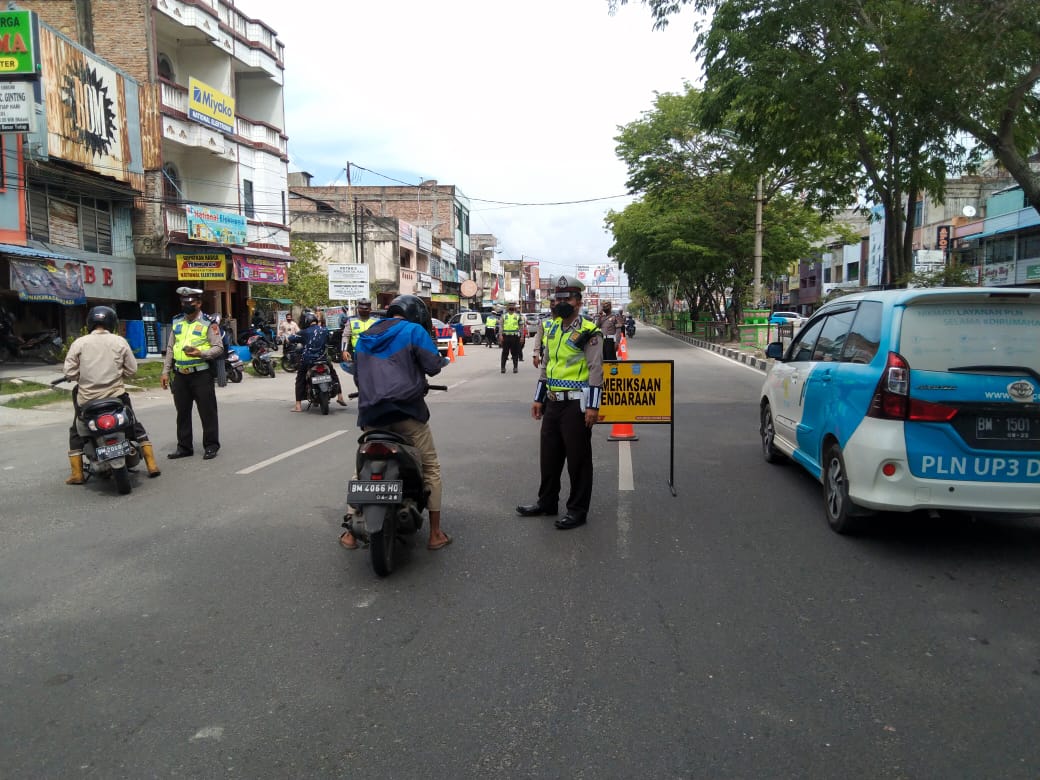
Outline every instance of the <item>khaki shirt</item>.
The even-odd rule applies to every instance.
[[[299,327],[295,320],[292,321],[284,320],[279,323],[277,336],[283,340],[288,337],[297,334],[299,331]]]
[[[98,330],[75,339],[69,349],[63,368],[64,375],[78,383],[77,397],[80,405],[93,400],[118,397],[127,391],[123,379],[131,377],[137,372],[137,362],[126,339],[105,330]]]
[[[623,327],[623,323],[618,315],[614,313],[607,314],[601,311],[596,319],[596,323],[607,339],[614,339],[618,329]]]

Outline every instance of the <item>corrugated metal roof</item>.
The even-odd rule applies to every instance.
[[[70,256],[33,248],[7,244],[0,244],[0,253],[40,259],[50,260],[71,261],[83,263],[84,261],[78,258]]]

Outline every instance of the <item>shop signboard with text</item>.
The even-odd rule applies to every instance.
[[[337,263],[329,263],[328,268],[329,300],[354,300],[369,297],[369,266],[365,264]]]
[[[4,76],[19,75],[34,76],[38,75],[39,58],[38,23],[34,12],[21,10],[2,10],[0,14],[0,75]]]
[[[243,257],[235,257],[233,261],[233,276],[235,280],[259,284],[278,284],[283,285],[288,283],[287,266],[285,262],[263,258],[247,256]]]
[[[210,253],[200,254],[176,254],[177,280],[190,281],[214,281],[227,279],[227,266],[225,254]]]
[[[189,118],[214,129],[227,133],[234,133],[235,111],[235,99],[221,92],[193,77],[189,77],[188,96],[188,114]]]
[[[190,239],[210,242],[225,245],[245,245],[247,241],[247,219],[242,215],[191,205],[185,205],[188,233]]]

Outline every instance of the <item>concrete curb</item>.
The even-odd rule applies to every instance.
[[[734,361],[740,362],[764,372],[768,371],[771,361],[730,346],[704,340],[685,334],[681,334],[657,328],[659,332],[703,349],[715,352]]]

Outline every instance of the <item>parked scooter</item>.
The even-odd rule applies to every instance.
[[[288,373],[294,373],[299,369],[302,359],[303,346],[302,343],[292,344],[286,342],[283,346],[283,354],[281,360],[281,366],[283,370]]]
[[[87,479],[91,476],[112,477],[119,494],[126,495],[133,490],[128,470],[135,468],[141,461],[140,443],[132,438],[136,420],[132,408],[125,406],[118,398],[95,399],[82,406],[76,421],[78,432],[84,438],[83,455],[83,472]],[[68,381],[64,376],[50,383],[55,385]]]
[[[61,350],[63,346],[59,331],[55,329],[49,329],[44,331],[33,333],[20,338],[11,331],[6,332],[0,341],[0,363],[15,359],[28,360],[40,360],[49,364],[55,364],[61,361]]]
[[[271,351],[270,343],[266,339],[259,335],[253,335],[248,339],[247,344],[252,358],[251,363],[258,376],[268,376],[273,378],[275,374],[274,361],[274,357]]]
[[[228,381],[232,383],[239,383],[243,380],[245,366],[238,354],[234,349],[228,349],[224,356],[225,364],[225,372]]]
[[[420,453],[401,436],[388,430],[375,429],[363,433],[359,439],[356,460],[358,479],[348,481],[347,503],[355,508],[355,514],[344,517],[351,534],[370,546],[373,569],[380,577],[388,576],[395,568],[395,542],[398,536],[414,535],[422,528],[429,492],[424,483]],[[431,390],[448,390],[445,385],[428,385]],[[358,393],[351,393],[349,397],[356,398]]]

